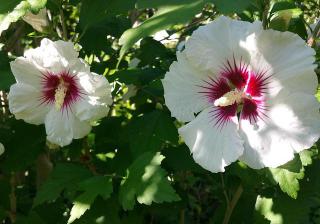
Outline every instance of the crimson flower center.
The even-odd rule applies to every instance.
[[[42,86],[42,90],[41,103],[54,104],[55,108],[58,110],[70,109],[71,105],[78,101],[81,97],[82,93],[79,84],[78,79],[76,75],[72,75],[67,71],[63,71],[57,74],[50,72],[46,72],[48,73],[43,74],[41,82]]]
[[[216,78],[209,77],[205,84],[200,86],[202,89],[201,93],[213,106],[211,113],[215,121],[215,125],[222,126],[232,118],[238,115],[238,119],[248,120],[252,123],[256,123],[259,119],[263,119],[265,115],[265,110],[267,110],[265,94],[266,95],[268,91],[269,80],[271,76],[266,74],[266,71],[257,72],[250,69],[248,65],[242,62],[236,63],[235,57],[231,63],[228,59],[220,73]]]

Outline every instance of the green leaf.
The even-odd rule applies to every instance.
[[[152,68],[138,69],[134,68],[134,69],[121,70],[114,73],[112,76],[108,77],[108,80],[111,82],[117,80],[120,82],[127,84],[133,84],[139,86],[145,85],[156,79],[160,78],[164,75],[164,71],[158,68]]]
[[[45,146],[45,140],[44,127],[28,124],[21,120],[17,120],[13,118],[8,120],[4,123],[0,124],[0,141],[5,145],[6,151],[1,157],[4,159],[0,164],[0,170],[4,172],[9,174],[13,171],[22,171],[28,166],[32,165]]]
[[[302,152],[299,153],[300,159],[302,163],[303,166],[306,166],[311,165],[313,160],[312,159],[313,156],[317,155],[317,149],[315,148],[310,148],[312,149],[307,149],[302,151]]]
[[[134,7],[136,0],[83,0],[80,13],[80,17],[79,24],[82,29],[85,30],[90,27],[104,20],[108,17],[121,14],[126,12]]]
[[[72,189],[76,187],[77,183],[91,176],[90,171],[85,168],[78,165],[67,163],[62,163],[57,165],[50,175],[48,179],[40,188],[35,198],[33,207],[35,207],[45,202],[55,200],[64,189]]]
[[[10,86],[15,83],[15,79],[11,72],[8,55],[4,51],[0,51],[0,90],[9,90]]]
[[[119,198],[120,202],[125,210],[130,210],[134,208],[136,198],[139,203],[149,205],[153,202],[157,203],[177,201],[181,198],[175,193],[175,192],[167,178],[167,174],[165,170],[160,167],[161,161],[165,158],[158,152],[147,152],[142,155],[137,159],[133,163],[127,170],[127,177],[122,181],[119,194]]]
[[[282,166],[278,168],[270,168],[269,170],[273,178],[279,185],[282,191],[286,193],[291,197],[296,199],[298,194],[299,189],[299,182],[298,180],[302,179],[304,176],[304,169],[299,158],[297,156],[296,158],[283,166]]]
[[[134,155],[139,155],[145,152],[150,151],[160,151],[163,144],[168,143],[178,144],[178,133],[176,128],[168,114],[158,110],[152,112],[137,118],[130,124],[128,129],[130,148]]]
[[[13,8],[12,11],[6,11],[6,9],[10,9],[12,6],[12,4],[4,4],[3,6],[1,2],[0,11],[1,11],[0,18],[0,37],[2,33],[2,32],[8,29],[11,23],[16,22],[28,12],[30,11],[36,13],[41,9],[45,7],[47,0],[26,0],[22,1]]]
[[[273,195],[270,198],[270,195],[262,195],[257,199],[256,206],[256,210],[260,212],[264,217],[271,221],[271,224],[284,224],[288,223],[292,224],[311,223],[318,223],[319,220],[315,221],[315,220],[319,215],[320,193],[319,195],[320,181],[319,177],[320,164],[320,160],[315,160],[313,164],[307,167],[305,171],[305,178],[301,181],[300,186],[300,190],[297,199],[293,199],[282,193]]]
[[[243,12],[246,9],[254,2],[251,0],[212,0],[215,5],[222,14],[239,13]]]
[[[208,1],[202,0],[187,0],[183,1],[173,0],[166,0],[159,6],[157,11],[154,16],[144,21],[142,24],[135,28],[130,29],[123,33],[118,43],[122,46],[120,53],[120,60],[128,50],[140,39],[153,34],[158,31],[168,28],[175,25],[188,22],[192,18],[198,13],[199,13],[206,3]],[[158,6],[157,4],[153,6]]]
[[[97,176],[84,181],[79,184],[79,190],[84,192],[75,199],[73,203],[74,204],[72,208],[70,213],[70,217],[67,223],[71,223],[82,216],[86,211],[90,208],[97,196],[101,196],[105,199],[109,198],[113,190],[112,183],[112,178],[109,177]]]
[[[270,28],[281,31],[285,31],[289,29],[290,23],[293,19],[299,18],[302,13],[301,9],[297,8],[293,8],[295,9],[291,9],[281,10],[276,12],[271,16],[271,20],[269,25],[270,27]]]

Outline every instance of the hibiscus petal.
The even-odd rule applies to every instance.
[[[91,126],[86,122],[82,122],[77,119],[73,114],[66,111],[57,110],[54,108],[52,108],[45,118],[45,126],[48,140],[53,143],[62,146],[60,147],[67,145],[71,143],[72,139],[76,139],[81,138],[88,134],[91,130]]]
[[[208,101],[204,95],[199,92],[203,91],[205,90],[199,86],[206,84],[202,81],[206,78],[206,75],[200,71],[196,70],[190,63],[187,59],[184,53],[177,52],[178,61],[173,63],[170,68],[169,72],[166,73],[165,77],[162,82],[164,89],[165,94],[164,95],[166,104],[170,110],[173,117],[176,117],[178,120],[186,122],[190,121],[194,119],[194,114],[209,106]]]
[[[41,83],[42,71],[31,61],[23,57],[18,57],[18,58],[10,63],[11,69],[12,72],[16,79],[17,83],[24,83],[33,86],[37,88],[41,88]]]
[[[186,44],[185,52],[188,58],[193,63],[200,69],[203,69],[215,73],[219,73],[222,65],[226,62],[226,59],[231,59],[234,57],[242,57],[242,61],[249,62],[250,56],[244,46],[247,36],[262,29],[262,26],[260,22],[251,23],[242,21],[233,20],[227,17],[221,16],[211,23],[201,27],[194,32]]]
[[[293,92],[301,91],[307,93],[313,94],[316,88],[318,82],[314,70],[316,67],[314,60],[315,51],[306,45],[304,40],[297,35],[289,32],[282,32],[271,30],[264,30],[264,31],[250,36],[247,40],[246,46],[251,55],[250,65],[255,70],[264,70],[271,76],[269,88],[271,90],[268,94],[272,97],[276,97],[279,92],[283,89],[289,89]]]
[[[56,41],[54,42],[48,39],[44,38],[41,42],[40,47],[34,49],[30,49],[25,52],[24,56],[28,59],[32,60],[36,64],[41,67],[54,73],[58,73],[64,70],[69,68],[69,66],[74,64],[78,60],[78,52],[74,48],[72,42]]]
[[[41,104],[41,92],[37,89],[27,84],[22,83],[18,83],[11,86],[10,91],[8,95],[9,108],[10,112],[14,114],[17,119],[22,119],[29,123],[38,125],[44,122],[45,116],[49,110],[49,106],[45,104]]]
[[[189,148],[195,161],[204,168],[212,172],[224,172],[224,167],[237,160],[242,154],[244,149],[243,146],[243,141],[241,140],[237,130],[238,124],[236,117],[228,122],[224,124],[223,128],[217,128],[215,125],[216,121],[212,115],[212,108],[208,108],[203,111],[191,122],[179,129],[180,134]]]
[[[319,104],[313,95],[302,93],[293,93],[288,92],[282,92],[272,103],[266,113],[267,117],[263,120],[259,119],[257,123],[253,125],[247,120],[243,120],[240,122],[241,134],[245,140],[245,150],[241,159],[246,163],[253,168],[274,167],[280,166],[293,159],[295,153],[311,147],[320,136],[320,123]]]
[[[74,107],[75,109],[74,113],[81,121],[88,120],[86,121],[96,120],[101,118],[107,115],[109,110],[109,106],[112,102],[111,91],[111,87],[107,80],[104,76],[93,73],[82,73],[84,72],[78,74],[79,82],[83,89],[84,93],[82,97],[79,101],[75,103]]]

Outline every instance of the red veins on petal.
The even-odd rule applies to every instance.
[[[62,81],[63,83],[66,88],[66,94],[63,103],[61,110],[62,108],[62,110],[70,108],[71,105],[81,98],[83,93],[80,88],[77,76],[71,74],[67,71],[64,71],[57,74],[56,74],[49,72],[43,74],[41,82],[42,89],[41,104],[45,103],[46,104],[51,104],[55,102],[55,97],[56,91],[59,85],[60,85]]]
[[[271,76],[266,74],[268,72],[257,72],[249,70],[249,65],[245,64],[241,59],[239,63],[236,63],[234,56],[232,61],[227,60],[222,69],[220,75],[215,79],[209,76],[208,80],[204,80],[204,84],[200,86],[203,90],[199,92],[206,98],[209,103],[211,103],[213,108],[211,112],[213,120],[215,120],[215,125],[222,127],[232,118],[240,114],[239,119],[248,120],[252,123],[254,123],[265,116],[266,104],[265,100],[263,96],[269,91],[268,86]],[[218,99],[234,89],[243,93],[241,103],[237,103],[227,106],[214,106],[213,103]]]

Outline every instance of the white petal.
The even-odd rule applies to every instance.
[[[203,80],[207,79],[206,74],[197,69],[193,67],[186,57],[184,53],[177,52],[178,61],[173,63],[170,67],[170,71],[166,73],[165,77],[162,82],[164,89],[164,95],[166,104],[171,111],[171,115],[181,121],[188,122],[195,118],[194,114],[209,106],[208,102],[205,95],[198,93],[205,90],[198,86],[202,85],[206,85]]]
[[[15,77],[17,83],[23,83],[28,84],[37,88],[41,88],[41,81],[42,73],[40,72],[45,72],[40,70],[42,68],[37,67],[33,62],[23,57],[19,57],[10,63],[11,69],[12,72]]]
[[[111,87],[107,80],[104,76],[93,73],[79,73],[78,76],[80,85],[81,85],[85,92],[84,96],[74,105],[75,111],[75,115],[81,120],[91,121],[99,119],[107,115],[109,110],[109,106],[112,102],[111,91]]]
[[[242,135],[245,140],[245,150],[241,159],[246,163],[253,168],[276,167],[284,164],[293,159],[295,153],[311,147],[320,136],[320,123],[319,104],[313,95],[301,93],[286,93],[282,92],[272,104],[266,113],[268,117],[265,118],[265,122],[259,120],[256,125],[252,125],[247,121],[241,121],[240,124]]]
[[[226,63],[226,59],[232,60],[234,55],[237,58],[242,57],[242,61],[249,62],[250,57],[247,50],[244,47],[247,36],[262,29],[262,26],[260,22],[251,23],[242,21],[233,20],[227,17],[221,16],[211,23],[201,27],[195,31],[185,45],[185,51],[187,56],[198,68],[215,73],[219,73],[223,64]]]
[[[290,89],[293,92],[303,92],[313,94],[316,88],[318,82],[314,70],[316,66],[314,63],[314,59],[315,51],[306,45],[305,41],[296,34],[288,32],[282,32],[271,30],[263,30],[265,31],[258,32],[252,35],[247,39],[246,48],[250,51],[251,57],[250,66],[256,70],[267,69],[271,75],[270,95],[274,97],[284,88]]]
[[[49,106],[41,103],[40,96],[41,98],[41,92],[37,89],[29,85],[21,83],[18,83],[11,86],[10,91],[8,95],[9,106],[9,110],[15,115],[16,119],[22,119],[27,122],[32,124],[36,124],[36,125],[44,123],[44,119],[49,110]]]
[[[56,73],[60,72],[69,68],[69,66],[74,64],[78,60],[78,52],[74,48],[72,42],[56,41],[54,42],[48,39],[44,38],[41,42],[41,46],[37,48],[27,50],[24,54],[26,58],[31,60],[39,66],[49,71]]]
[[[226,123],[222,128],[217,128],[215,125],[215,121],[210,113],[211,107],[202,112],[191,122],[179,129],[180,134],[189,148],[196,162],[206,169],[212,172],[224,172],[224,167],[237,160],[243,153],[243,141],[241,140],[237,130],[238,126],[237,119],[235,118],[231,121]]]
[[[74,139],[79,139],[84,137],[90,133],[91,129],[91,124],[90,126],[89,122],[84,121],[80,121],[76,116],[73,116],[72,122],[73,136]]]
[[[52,108],[48,114],[45,119],[45,126],[47,135],[47,139],[51,142],[58,145],[63,146],[70,144],[72,141],[72,139],[76,139],[81,138],[88,134],[91,129],[90,125],[86,122],[82,122],[77,119],[70,111],[65,111],[63,112],[54,108]]]

